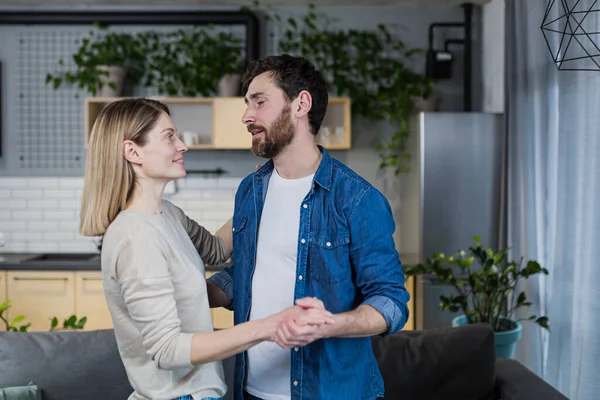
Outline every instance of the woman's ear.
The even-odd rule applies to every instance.
[[[312,98],[309,92],[304,90],[299,93],[297,98],[296,117],[301,117],[307,115],[310,110],[312,106]]]
[[[134,164],[141,165],[142,161],[142,157],[140,153],[139,148],[133,141],[129,140],[125,140],[123,144],[123,154],[126,160]]]

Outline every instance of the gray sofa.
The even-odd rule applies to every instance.
[[[485,400],[493,399],[512,400],[549,400],[566,398],[517,362],[510,360],[495,360],[493,332],[488,326],[482,325],[417,332],[401,332],[389,336],[372,338],[374,350],[385,381],[386,391],[385,399],[420,400],[438,399]],[[14,333],[0,332],[0,388],[25,385],[32,380],[42,389],[42,399],[47,400],[93,399],[112,400],[125,400],[132,391],[117,350],[114,334],[111,329],[85,332],[46,332]],[[230,358],[223,362],[228,383],[231,387],[234,359]],[[230,393],[225,399],[231,399]]]

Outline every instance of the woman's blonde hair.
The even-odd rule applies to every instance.
[[[99,236],[104,234],[109,225],[127,205],[133,192],[136,179],[132,165],[126,160],[123,153],[125,140],[130,140],[140,146],[146,145],[148,132],[153,129],[162,113],[170,115],[168,107],[164,104],[154,100],[143,98],[128,98],[110,103],[101,111],[95,121],[89,138],[81,210],[80,233],[85,236]]]

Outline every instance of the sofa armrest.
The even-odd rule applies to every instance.
[[[496,394],[496,398],[504,400],[569,400],[553,387],[517,361],[510,359],[497,359],[495,364],[496,382],[495,386]]]

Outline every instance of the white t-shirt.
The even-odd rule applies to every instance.
[[[252,280],[252,303],[250,320],[264,318],[294,305],[294,294],[301,204],[310,190],[314,175],[296,179],[283,179],[274,168],[270,180],[258,231],[256,265]],[[262,342],[248,350],[247,378],[245,388],[248,393],[266,400],[290,400],[291,350],[282,348],[274,342]]]

